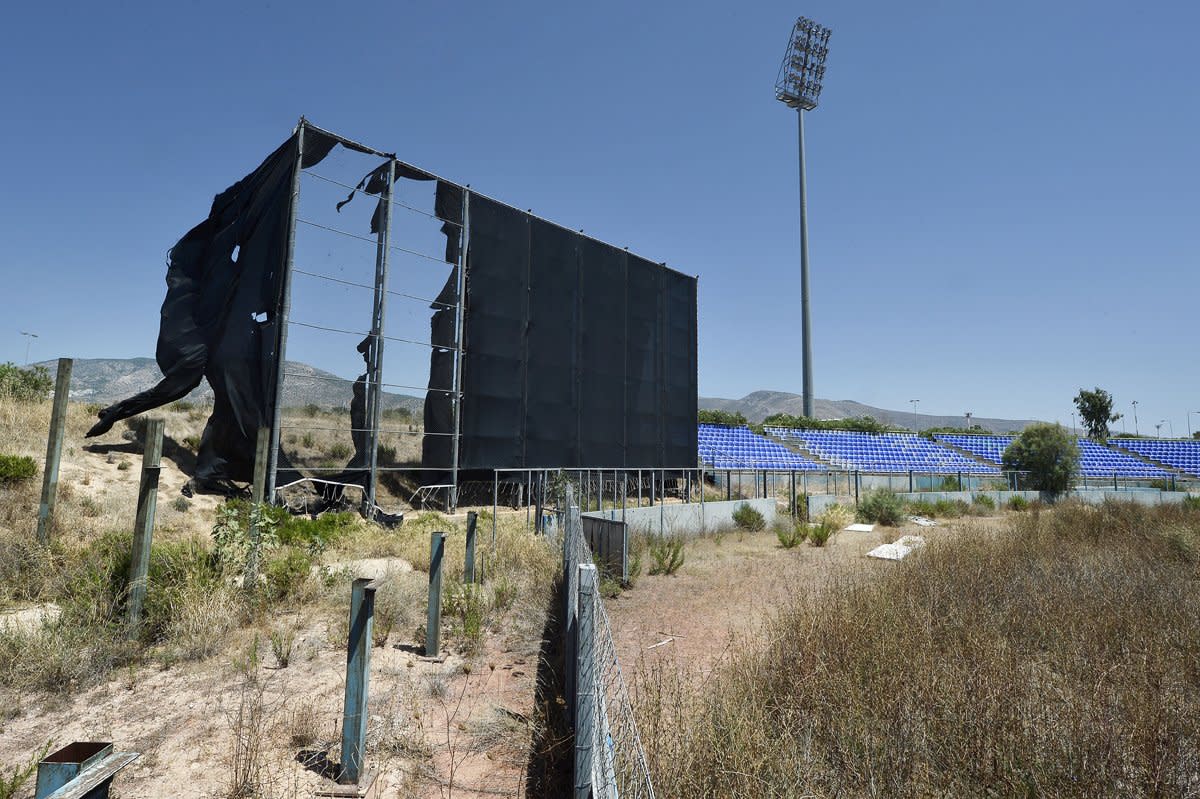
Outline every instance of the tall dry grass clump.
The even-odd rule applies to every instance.
[[[696,797],[833,796],[1195,796],[1200,789],[1200,512],[1113,504],[1098,508],[1069,506],[1019,517],[1002,533],[977,532],[932,546],[881,574],[849,570],[770,622],[765,648],[736,659],[698,691],[675,673],[650,670],[638,685],[638,712],[656,786],[663,795]]]

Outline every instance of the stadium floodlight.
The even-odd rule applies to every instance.
[[[776,99],[797,110],[799,165],[801,253],[801,295],[803,382],[803,414],[809,417],[813,417],[813,397],[809,290],[804,135],[803,113],[816,108],[823,84],[830,30],[804,17],[799,17],[793,27],[786,52],[775,85]]]

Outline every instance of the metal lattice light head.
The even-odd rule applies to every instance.
[[[805,17],[800,17],[793,27],[787,51],[780,68],[775,87],[777,99],[791,107],[803,110],[815,109],[821,91],[831,30]]]

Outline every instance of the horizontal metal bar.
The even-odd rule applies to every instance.
[[[374,333],[349,330],[314,324],[292,319],[287,323],[311,329],[338,334],[349,335],[355,337],[372,337]],[[457,347],[440,346],[427,342],[385,335],[380,337],[386,341],[390,341],[427,347],[433,349],[441,349],[453,352],[457,351]]]
[[[306,119],[301,118],[300,126],[306,128],[333,139],[347,147],[358,150],[364,154],[376,156],[387,159],[396,159],[395,153],[386,153],[367,146],[323,128],[315,125]]]

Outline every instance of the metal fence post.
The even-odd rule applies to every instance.
[[[442,575],[446,536],[446,532],[432,532],[431,537],[428,602],[425,655],[429,657],[436,657],[440,649],[441,595],[442,591]]]
[[[37,540],[43,544],[48,542],[55,507],[62,447],[65,435],[66,414],[73,359],[61,357],[58,361],[56,380],[48,438],[40,505],[37,522]]]
[[[476,533],[477,515],[475,511],[469,511],[467,517],[464,574],[464,583],[475,583],[475,553]]]
[[[147,587],[147,578],[153,529],[155,521],[157,492],[159,481],[164,424],[163,418],[148,419],[146,429],[130,566],[127,607],[128,637],[132,640],[138,637],[142,613]]]
[[[589,799],[592,795],[592,778],[597,709],[595,659],[595,610],[597,577],[595,564],[578,565],[578,611],[576,660],[577,682],[575,689],[575,740],[574,779],[576,799]]]
[[[573,486],[568,485],[566,494],[567,516],[565,524],[563,544],[564,654],[564,694],[568,700],[570,717],[574,718],[576,708],[575,703],[576,665],[575,658],[578,597],[576,592],[578,576],[575,559],[578,548],[578,538],[581,534],[579,509],[575,502]]]
[[[358,784],[362,776],[368,715],[367,710],[369,691],[369,669],[372,640],[374,601],[376,584],[368,578],[354,579],[352,586],[347,649],[346,682],[343,714],[340,774],[337,781],[343,784]]]

